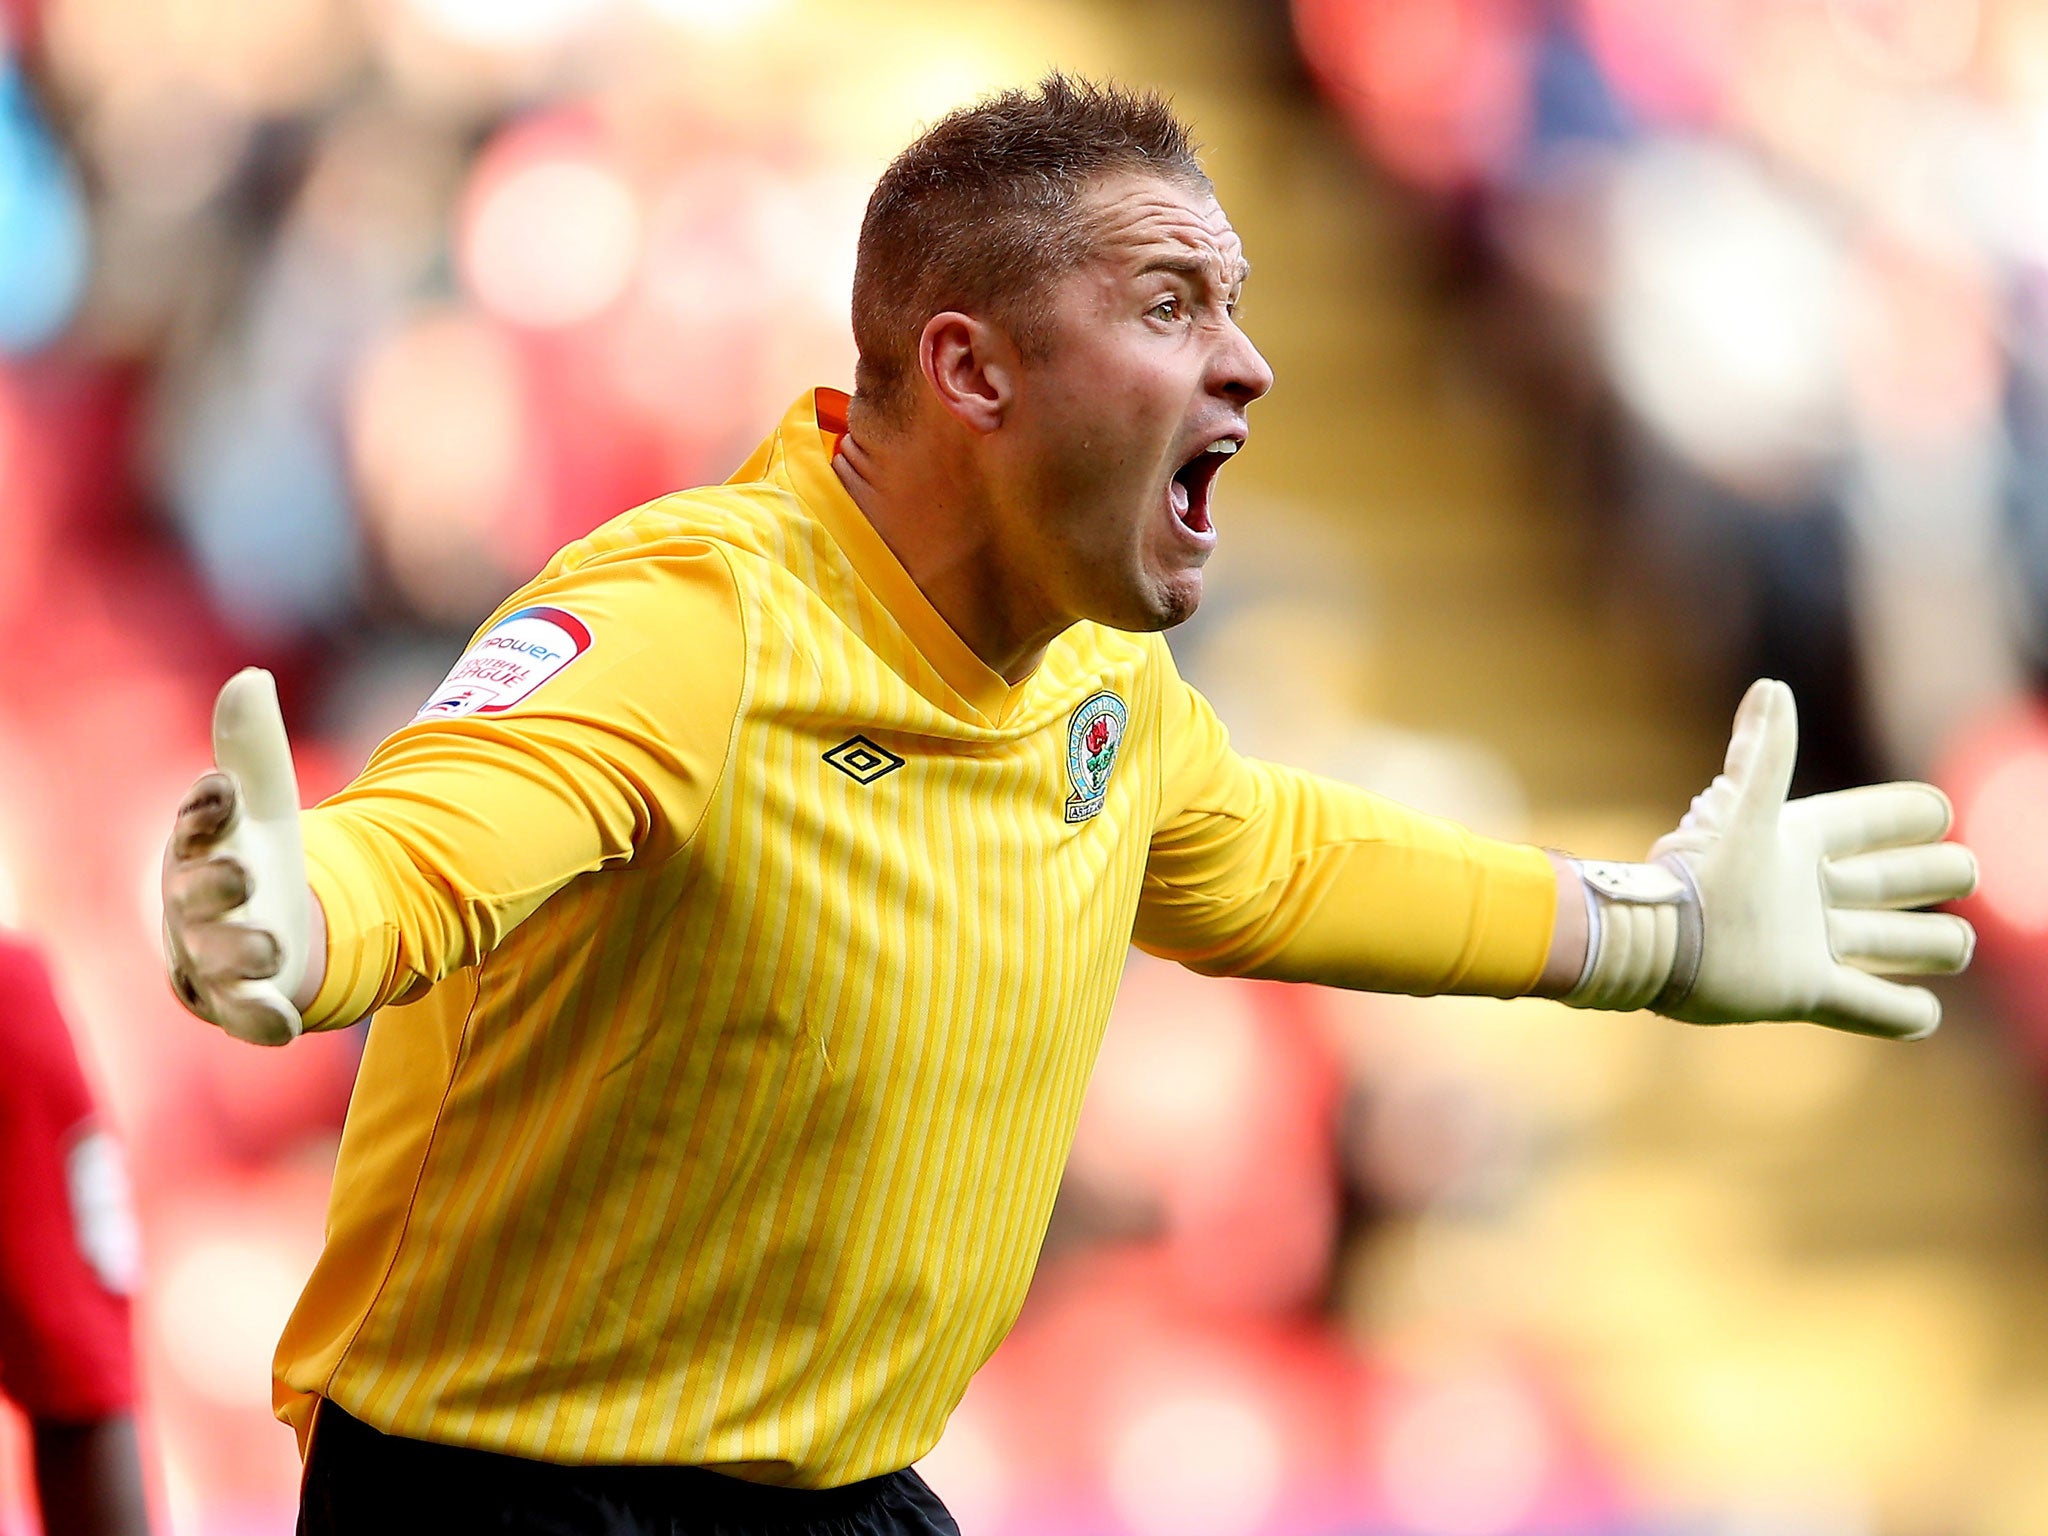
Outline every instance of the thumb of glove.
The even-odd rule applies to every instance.
[[[240,1037],[264,1044],[282,1044],[297,1036],[303,1023],[290,1000],[304,974],[308,958],[308,896],[295,769],[272,674],[248,667],[229,680],[218,695],[213,722],[214,760],[237,783],[238,809],[222,852],[242,865],[248,877],[249,898],[222,920],[267,932],[277,943],[281,966],[273,978],[237,980],[226,990],[249,1006],[231,1011],[230,1016],[254,1016],[254,1022],[231,1027]]]

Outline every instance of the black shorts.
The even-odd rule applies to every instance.
[[[319,1406],[302,1486],[298,1536],[408,1536],[415,1531],[457,1536],[469,1533],[523,1533],[527,1536],[903,1536],[959,1536],[958,1528],[938,1498],[912,1469],[829,1490],[782,1489],[688,1467],[563,1465],[385,1435],[324,1400]]]

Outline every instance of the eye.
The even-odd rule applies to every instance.
[[[1169,321],[1179,318],[1183,310],[1179,297],[1170,296],[1160,299],[1148,312],[1149,316]]]

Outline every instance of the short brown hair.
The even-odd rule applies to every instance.
[[[1093,248],[1094,231],[1079,209],[1087,187],[1105,176],[1133,172],[1209,188],[1187,129],[1163,96],[1053,72],[1030,90],[1007,90],[945,116],[906,148],[884,172],[868,203],[858,245],[851,315],[858,352],[856,397],[886,418],[901,412],[907,382],[916,375],[918,339],[931,316],[953,309],[984,315],[1002,324],[1029,356],[1048,338],[1037,300]]]

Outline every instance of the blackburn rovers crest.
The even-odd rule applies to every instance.
[[[1065,820],[1072,824],[1090,819],[1101,810],[1125,731],[1127,713],[1124,701],[1113,692],[1103,691],[1090,696],[1072,713],[1067,748],[1067,772],[1073,792],[1065,802]]]

